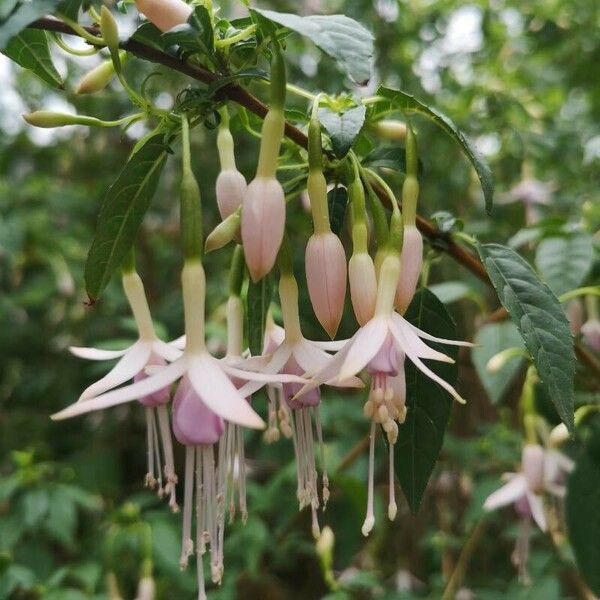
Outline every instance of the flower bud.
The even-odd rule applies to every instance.
[[[112,60],[106,60],[96,67],[87,72],[80,80],[75,90],[75,94],[91,94],[96,93],[104,89],[111,81],[115,74],[114,64]],[[121,51],[119,56],[122,63],[128,55],[125,51]]]
[[[404,234],[401,257],[401,266],[400,277],[396,293],[395,302],[396,307],[400,313],[404,313],[410,304],[415,293],[421,271],[423,251],[423,244],[422,235],[415,226],[406,226],[404,229]]]
[[[100,28],[102,36],[113,57],[115,56],[114,52],[118,52],[118,48],[120,42],[117,22],[109,9],[103,5],[101,9],[100,20]]]
[[[406,139],[407,128],[404,122],[392,120],[382,120],[373,124],[373,129],[380,137],[394,141],[400,141]]]
[[[182,444],[188,446],[217,443],[224,430],[224,423],[223,419],[210,410],[195,391],[185,377],[181,382],[176,392],[173,404],[173,430],[178,441]]]
[[[549,442],[550,446],[556,447],[569,440],[570,436],[569,432],[566,425],[564,423],[560,423],[551,430],[549,437]]]
[[[286,206],[284,192],[281,185],[275,178],[257,177],[248,186],[242,206],[241,232],[246,262],[253,281],[258,281],[271,270],[275,262],[284,234]]]
[[[583,307],[581,301],[577,298],[573,298],[568,303],[566,307],[565,312],[569,322],[571,331],[574,336],[578,336],[581,332],[581,328],[583,323]]]
[[[142,577],[138,584],[136,600],[154,600],[156,591],[155,588],[155,583],[152,577]]]
[[[243,175],[235,169],[227,169],[221,171],[217,177],[216,186],[216,197],[219,210],[222,219],[225,219],[241,206],[247,188],[247,184]]]
[[[31,113],[23,115],[23,119],[30,125],[42,128],[53,128],[72,125],[82,124],[80,118],[76,115],[41,110]]]
[[[542,491],[544,484],[544,449],[538,444],[528,444],[524,446],[522,453],[522,469],[528,484],[530,490],[536,493]]]
[[[597,352],[600,352],[600,320],[593,318],[589,318],[581,327],[581,332],[585,341],[591,348]]]
[[[368,253],[359,253],[353,255],[349,262],[349,275],[350,291],[352,304],[357,321],[362,326],[373,317],[376,305],[377,289],[377,280],[374,262]]]
[[[333,338],[339,326],[343,312],[346,289],[346,279],[347,273],[346,258],[343,246],[340,240],[332,231],[320,234],[313,234],[308,241],[305,256],[306,273],[309,295],[313,308],[318,320],[329,335]]]
[[[210,252],[221,248],[238,237],[240,226],[241,216],[239,211],[235,211],[216,226],[213,230],[207,237],[205,243],[205,252]]]
[[[192,8],[182,0],[134,0],[139,11],[147,17],[156,27],[162,31],[167,31],[178,25],[186,23],[192,12]]]

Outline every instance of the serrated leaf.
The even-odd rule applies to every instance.
[[[165,163],[167,150],[163,134],[158,134],[149,138],[137,152],[132,156],[108,191],[99,215],[95,236],[88,254],[85,270],[86,290],[92,300],[96,299],[107,284],[114,270],[121,265],[127,253],[131,248],[157,186],[159,178]]]
[[[522,360],[516,357],[508,361],[499,371],[492,373],[487,368],[487,363],[493,356],[506,349],[513,347],[523,348],[523,341],[515,325],[511,321],[499,323],[490,323],[483,326],[477,333],[474,340],[475,347],[471,350],[471,358],[481,382],[493,404],[497,404],[502,398],[511,385],[516,374],[519,370]]]
[[[50,54],[47,35],[45,31],[30,29],[24,29],[10,40],[3,52],[8,57],[15,62],[33,73],[45,82],[53,87],[63,89],[63,83],[60,75],[54,66]]]
[[[479,254],[502,304],[506,309],[515,323],[533,360],[541,382],[556,408],[560,417],[571,431],[573,428],[573,380],[575,368],[573,341],[568,321],[558,300],[547,286],[539,280],[538,276],[528,263],[511,249],[498,244],[478,245]]]
[[[418,113],[430,119],[439,126],[453,139],[457,142],[472,164],[479,178],[484,196],[486,212],[491,213],[493,202],[494,185],[491,171],[487,163],[476,148],[456,126],[450,118],[420,101],[410,94],[381,85],[377,92],[378,96],[388,99],[393,107],[408,113]]]
[[[267,315],[271,302],[273,291],[273,281],[271,276],[267,275],[258,282],[254,282],[250,280],[248,288],[247,298],[248,340],[248,344],[251,355],[258,355],[262,354],[265,328]]]
[[[364,124],[366,112],[366,107],[361,105],[339,113],[326,108],[319,109],[319,120],[327,131],[331,139],[333,151],[338,158],[343,158],[351,148],[356,138],[360,132]]]
[[[346,188],[338,185],[327,193],[328,202],[328,207],[330,220],[330,224],[332,232],[339,236],[344,224],[348,201],[348,194]]]
[[[585,448],[576,463],[575,468],[569,477],[567,485],[566,506],[566,518],[569,534],[569,538],[576,558],[577,564],[587,584],[596,595],[600,595],[600,543],[600,462]]]
[[[336,60],[348,75],[357,83],[363,85],[369,81],[372,72],[373,38],[372,34],[356,21],[344,15],[312,15],[303,17],[293,14],[261,9],[252,9],[257,13],[268,19],[308,38],[324,52]]]
[[[535,261],[542,278],[555,295],[559,296],[580,286],[592,267],[594,250],[591,237],[583,232],[566,236],[549,237],[542,240],[537,247]]]
[[[27,2],[20,4],[0,26],[0,50],[5,50],[11,39],[22,31],[30,24],[34,21],[43,16],[54,11],[60,0],[37,0],[34,2]]]
[[[452,403],[451,395],[420,371],[407,359],[405,365],[407,397],[406,395],[407,416],[404,424],[400,425],[398,439],[395,449],[396,472],[412,513],[417,512],[428,481],[440,453]],[[422,289],[416,294],[405,315],[406,319],[412,324],[437,337],[456,340],[456,327],[451,317],[442,303],[428,289]],[[456,365],[434,361],[427,361],[430,369],[449,383],[455,386],[458,370]],[[428,342],[429,346],[455,359],[457,358],[457,347]]]

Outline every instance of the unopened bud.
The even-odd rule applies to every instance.
[[[349,276],[350,292],[352,304],[357,321],[362,326],[373,317],[375,309],[377,293],[377,281],[375,267],[373,261],[368,253],[359,253],[352,256],[349,262]]]
[[[75,89],[75,94],[91,94],[96,93],[104,89],[111,81],[115,74],[114,64],[112,60],[106,60],[96,67],[87,72],[80,80]],[[119,56],[122,63],[127,57],[126,51],[120,51]]]
[[[283,238],[286,212],[284,191],[277,179],[268,177],[257,177],[248,186],[242,206],[241,232],[246,262],[253,281],[258,281],[272,270]]]
[[[227,169],[221,171],[217,177],[216,186],[216,197],[219,210],[222,219],[225,219],[241,206],[247,188],[247,184],[243,175],[235,169]]]
[[[100,28],[103,39],[114,58],[114,53],[118,51],[119,44],[120,42],[117,22],[109,9],[104,4],[101,9],[100,22]]]
[[[192,8],[182,0],[134,0],[139,11],[147,17],[156,27],[162,31],[167,31],[178,25],[186,23],[192,13]]]
[[[53,128],[71,125],[84,124],[79,116],[42,110],[23,115],[23,119],[29,124],[41,128]]]
[[[241,219],[240,211],[235,211],[215,227],[211,233],[207,237],[205,243],[205,252],[210,252],[221,248],[234,239],[238,235]]]
[[[423,247],[422,235],[415,226],[407,226],[404,230],[404,234],[401,257],[401,266],[400,277],[396,293],[395,302],[396,307],[402,315],[410,304],[415,293],[422,267]]]
[[[316,543],[316,549],[317,553],[321,558],[325,558],[329,559],[333,552],[335,542],[335,538],[334,533],[329,526],[325,526],[322,530],[320,535]]]
[[[343,312],[346,289],[346,279],[347,275],[346,258],[343,246],[340,240],[332,231],[320,234],[313,234],[307,244],[305,257],[306,273],[309,295],[313,308],[318,320],[329,335],[333,338],[339,326]]]
[[[154,600],[155,596],[155,583],[152,577],[144,577],[139,580],[138,586],[136,600]]]
[[[570,435],[566,425],[564,423],[560,423],[560,424],[554,427],[550,433],[549,437],[549,441],[551,446],[559,446],[570,438]]]
[[[374,131],[381,137],[389,140],[398,141],[404,140],[406,138],[407,128],[404,122],[392,120],[382,120],[373,124]]]

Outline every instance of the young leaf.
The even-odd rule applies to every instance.
[[[161,51],[165,51],[165,41],[163,38],[163,33],[154,25],[151,22],[147,21],[141,24],[133,33],[129,39],[134,40]]]
[[[3,53],[18,64],[29,70],[45,82],[53,87],[63,89],[63,83],[59,74],[55,68],[50,55],[47,35],[45,31],[30,29],[24,29],[9,41]]]
[[[148,139],[136,153],[132,156],[108,191],[101,209],[94,239],[88,255],[85,270],[85,277],[87,293],[92,300],[96,299],[107,284],[114,270],[120,266],[133,243],[157,186],[160,174],[166,161],[166,148],[163,134],[156,134]]]
[[[591,446],[600,444],[600,433],[597,429],[585,446],[567,483],[566,507],[566,518],[569,534],[569,539],[574,551],[578,566],[586,582],[596,595],[600,595],[600,543],[600,520],[599,516],[600,498],[600,458]]]
[[[268,275],[255,284],[251,279],[248,286],[247,301],[247,308],[246,312],[248,321],[248,344],[251,355],[260,355],[263,350],[263,344],[266,320],[272,297],[273,289],[273,281],[272,276]]]
[[[11,39],[25,29],[31,23],[41,17],[53,11],[61,0],[37,0],[34,2],[27,2],[20,4],[0,26],[0,50],[5,50]]]
[[[594,252],[591,237],[583,233],[574,233],[567,236],[559,236],[546,238],[541,241],[537,248],[535,261],[542,278],[554,293],[558,296],[577,288],[581,285],[591,268],[594,260]]]
[[[334,59],[355,82],[364,86],[371,78],[373,49],[373,35],[356,21],[343,15],[314,15],[302,17],[294,14],[284,13],[261,9],[252,9],[257,13],[268,19],[308,38],[324,52]]]
[[[547,286],[539,280],[538,276],[527,262],[512,250],[499,244],[478,245],[479,254],[502,304],[506,309],[515,323],[534,362],[541,382],[555,406],[560,417],[571,431],[574,425],[573,406],[573,380],[575,368],[575,361],[572,336],[568,321],[558,300]]]
[[[380,86],[377,92],[378,96],[388,99],[393,107],[408,113],[417,113],[427,117],[442,128],[447,134],[457,142],[472,164],[480,180],[484,196],[486,211],[490,215],[493,204],[494,185],[491,170],[486,162],[475,147],[456,126],[450,118],[418,100],[413,96],[404,92],[383,86]]]
[[[207,56],[212,56],[214,49],[214,37],[210,15],[204,6],[196,6],[189,18],[187,23],[177,26],[161,35],[164,46],[177,45],[184,50],[195,53],[201,53]]]
[[[405,423],[400,426],[395,451],[396,472],[412,513],[417,512],[428,481],[439,455],[452,404],[452,398],[446,391],[422,373],[407,359],[405,365],[407,397],[406,395],[407,417]],[[456,339],[456,326],[443,304],[428,289],[421,289],[415,296],[405,315],[409,322],[435,336],[450,339]],[[458,370],[456,364],[432,361],[427,364],[434,372],[452,385],[455,385]],[[431,342],[427,342],[431,347],[456,359],[458,349],[454,346],[444,346]]]
[[[330,224],[332,232],[339,236],[341,232],[344,223],[348,200],[347,188],[338,185],[333,189],[328,192],[328,204],[330,220]]]
[[[343,158],[351,148],[355,140],[362,128],[365,120],[366,108],[361,105],[339,113],[325,108],[319,109],[319,120],[327,131],[331,139],[333,151],[338,158]]]
[[[518,357],[510,359],[498,372],[490,372],[487,368],[488,361],[499,352],[514,347],[523,348],[522,338],[515,326],[511,321],[499,323],[490,323],[483,326],[477,333],[474,340],[475,346],[471,352],[471,358],[481,382],[493,404],[498,404],[511,385],[523,359]]]

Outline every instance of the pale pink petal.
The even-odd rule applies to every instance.
[[[137,341],[129,350],[107,374],[84,390],[79,399],[84,400],[97,396],[130,380],[137,374],[142,371],[150,359],[152,351],[152,344],[147,342]]]
[[[160,356],[169,362],[172,362],[178,359],[182,354],[181,350],[172,344],[168,344],[160,340],[155,340],[153,344],[153,351]]]
[[[326,341],[310,341],[309,343],[323,350],[330,352],[336,352],[342,349],[347,343],[349,339],[344,340]]]
[[[398,320],[405,323],[410,329],[420,337],[427,340],[449,345],[461,346],[466,347],[474,347],[474,344],[466,341],[454,340],[450,340],[436,337],[428,333],[423,331],[412,324],[405,319],[400,315],[395,312],[393,317],[394,321],[398,322]]]
[[[263,384],[276,382],[287,383],[298,383],[302,384],[306,383],[306,379],[300,376],[291,374],[266,374],[261,372],[257,372],[236,368],[223,362],[222,368],[229,376],[249,381],[262,382]]]
[[[271,356],[267,364],[260,369],[263,374],[272,375],[280,372],[288,360],[291,354],[291,346],[284,342]],[[240,394],[244,397],[248,397],[253,393],[262,387],[265,383],[252,381],[246,384],[240,388]]]
[[[365,325],[359,329],[343,364],[340,370],[339,379],[343,380],[355,375],[363,369],[375,356],[382,346],[387,336],[389,329],[389,319],[384,317],[375,317]]]
[[[491,511],[506,505],[513,503],[526,494],[527,488],[527,482],[522,474],[518,474],[507,483],[497,490],[488,496],[484,503],[483,508],[488,511]]]
[[[435,360],[448,363],[455,363],[454,359],[429,347],[412,331],[406,326],[407,322],[402,323],[394,319],[391,323],[391,330],[393,335],[403,352],[405,347],[410,345],[415,353],[421,358]]]
[[[253,428],[264,428],[264,422],[252,408],[245,398],[235,387],[223,371],[218,361],[206,353],[189,357],[189,365],[188,374],[191,384],[206,406],[216,414],[232,423]]]
[[[186,342],[186,335],[182,335],[169,343],[169,345],[170,345],[178,349],[182,350],[185,348]]]
[[[543,500],[542,496],[528,491],[527,493],[527,497],[533,518],[542,532],[545,532],[547,528],[547,523],[544,508]]]
[[[60,420],[125,403],[151,394],[169,385],[178,379],[185,371],[187,367],[187,357],[182,358],[162,369],[156,374],[127,386],[117,389],[83,402],[76,402],[65,409],[51,416],[52,420]]]
[[[72,346],[68,348],[72,354],[78,357],[89,360],[99,360],[97,361],[109,360],[120,357],[127,353],[131,346],[122,350],[106,350],[93,348]]]

